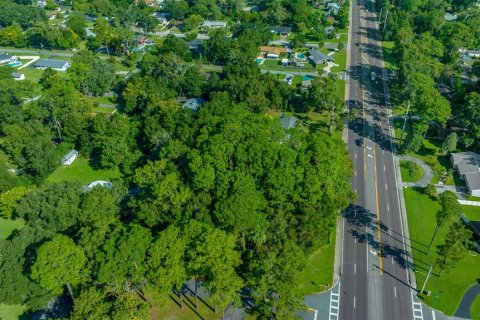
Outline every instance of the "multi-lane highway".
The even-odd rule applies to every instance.
[[[375,13],[374,2],[370,0],[353,0],[351,4],[351,32],[349,42],[349,79],[347,85],[347,105],[358,110],[358,119],[348,125],[348,148],[354,164],[354,175],[351,180],[351,185],[357,195],[357,201],[344,213],[343,226],[344,234],[343,238],[340,305],[338,319],[400,320],[419,319],[412,307],[412,291],[409,276],[402,216],[401,212],[394,158],[394,142],[388,118],[389,113],[387,80],[382,58],[380,36]]]

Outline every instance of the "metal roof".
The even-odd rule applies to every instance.
[[[309,50],[310,59],[311,59],[316,62],[319,61],[328,60],[326,61],[331,61],[335,60],[331,57],[325,54],[320,51],[312,49],[313,50]]]
[[[66,64],[70,64],[68,63],[70,62],[62,60],[46,59],[40,59],[35,63],[35,67],[46,68],[53,68],[60,69],[64,68]]]
[[[192,98],[188,100],[182,105],[183,108],[187,108],[192,110],[194,111],[198,111],[198,108],[204,104],[205,102],[205,100],[201,98]]]
[[[297,122],[300,121],[299,119],[293,116],[288,116],[282,115],[280,119],[281,126],[286,130],[290,129],[295,127]]]

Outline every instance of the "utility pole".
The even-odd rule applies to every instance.
[[[406,125],[406,123],[408,116],[409,111],[411,102],[411,100],[409,100],[408,103],[407,109],[405,117],[403,126],[401,135],[400,142],[401,144],[403,141],[403,137]]]
[[[387,8],[385,15],[383,30],[383,34],[384,34],[387,26],[387,24],[388,10]]]
[[[379,23],[381,20],[381,18],[383,9],[382,7],[377,20]]]
[[[423,285],[421,290],[420,293],[423,293],[424,290],[428,280],[431,274],[433,267],[433,265],[431,265],[428,273]]]

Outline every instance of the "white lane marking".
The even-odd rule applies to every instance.
[[[356,298],[354,295],[353,304],[353,308],[356,308]]]
[[[382,150],[382,154],[384,154],[384,150]]]
[[[366,155],[370,158],[372,158],[374,157],[370,154]]]
[[[317,320],[318,312],[318,310],[315,310],[314,316],[314,320]]]
[[[357,171],[355,169],[354,174],[354,176],[357,176]]]
[[[390,211],[388,202],[387,204],[387,211],[389,212]]]
[[[394,296],[397,297],[397,293],[396,286],[394,286]]]
[[[385,186],[386,191],[388,188],[386,183]]]
[[[372,150],[372,147],[368,146],[367,147],[368,150]]]
[[[391,260],[392,264],[394,264],[394,259],[392,255]]]
[[[355,153],[355,159],[357,159],[357,153]]]
[[[365,222],[365,235],[367,238],[367,274],[368,272],[368,245],[369,247],[368,240],[368,236],[367,225]]]
[[[354,265],[354,274],[356,274],[356,262]]]
[[[384,164],[383,168],[385,172],[386,170],[386,168]]]
[[[436,315],[434,310],[432,308],[432,320],[436,320]]]
[[[411,294],[412,305],[413,313],[414,320],[423,320],[423,313],[422,306],[421,302],[416,301],[414,300],[413,291]]]
[[[390,228],[389,230],[389,234],[392,235],[392,232]]]

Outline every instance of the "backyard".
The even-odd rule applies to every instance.
[[[58,168],[46,179],[46,183],[54,183],[64,181],[78,182],[85,185],[97,180],[104,180],[109,181],[120,178],[120,173],[117,168],[108,170],[101,170],[95,169],[90,165],[88,160],[84,158],[77,158],[71,165],[67,166],[62,166]]]
[[[430,242],[436,226],[436,214],[440,207],[439,203],[421,192],[420,190],[412,188],[405,188],[405,196],[413,257],[417,283],[417,287],[421,288],[425,280],[427,272],[432,264],[435,264],[437,256],[436,246],[443,244],[448,230],[445,228],[441,228],[436,237],[429,255],[426,254]],[[419,296],[429,305],[449,315],[453,314],[457,308],[462,298],[465,291],[480,278],[480,256],[475,252],[470,252],[452,268],[448,270],[441,270],[438,266],[434,268],[425,290],[431,291],[431,295],[427,296],[423,294]],[[466,215],[473,218],[475,216],[480,217],[480,207],[464,207]],[[473,315],[478,318],[480,314]]]
[[[18,220],[14,220],[10,219],[0,218],[0,240],[3,240],[7,238],[13,231],[17,229],[21,229],[24,225],[24,221],[19,219]]]

